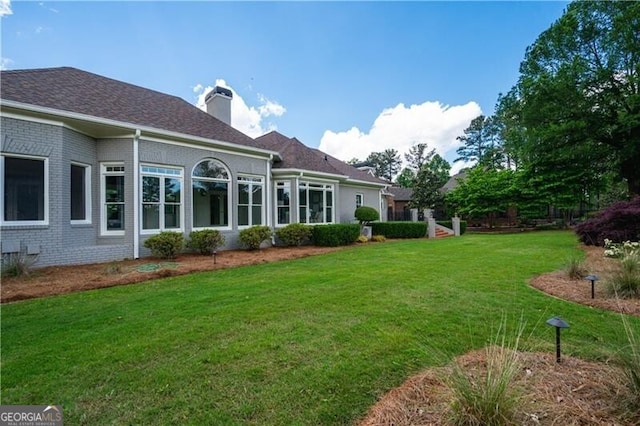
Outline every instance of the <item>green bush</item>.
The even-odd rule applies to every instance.
[[[218,230],[208,229],[190,232],[189,237],[189,241],[188,246],[193,249],[204,255],[210,255],[225,243],[225,238]]]
[[[424,222],[376,222],[371,224],[373,234],[378,235],[383,235],[387,238],[421,238],[426,236],[427,230],[427,224]]]
[[[300,246],[306,241],[310,239],[312,235],[312,229],[310,226],[298,223],[293,223],[277,230],[276,231],[276,237],[286,246]]]
[[[251,250],[259,249],[262,243],[272,237],[272,231],[269,227],[260,225],[241,230],[239,236],[240,243],[247,248]]]
[[[313,241],[316,246],[330,246],[332,247],[344,245],[349,245],[355,242],[360,234],[360,228],[358,224],[330,224],[326,225],[317,225],[313,227]]]
[[[164,231],[151,237],[144,241],[144,247],[150,249],[153,256],[165,259],[174,259],[184,246],[184,239],[182,233],[168,231]]]
[[[453,224],[451,220],[446,220],[442,221],[436,221],[437,224],[444,226],[448,228],[453,229]],[[462,235],[466,232],[467,226],[467,221],[465,220],[460,220],[460,234]]]
[[[640,297],[640,254],[630,254],[623,257],[620,262],[621,269],[614,273],[609,280],[609,293],[617,297],[626,298],[635,298]]]
[[[361,224],[365,225],[371,222],[379,220],[379,214],[377,210],[371,207],[365,206],[359,206],[355,211],[355,217]]]

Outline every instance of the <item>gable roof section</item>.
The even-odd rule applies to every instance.
[[[393,186],[395,187],[389,187],[388,190],[391,194],[393,194],[395,202],[396,201],[410,201],[412,197],[414,191],[410,188],[406,188],[400,187]]]
[[[279,152],[282,161],[274,163],[273,170],[284,169],[305,170],[313,172],[320,172],[339,176],[348,180],[352,180],[376,184],[382,186],[386,185],[386,182],[382,180],[337,159],[321,151],[308,147],[295,138],[289,138],[276,131],[270,132],[255,139],[262,144],[267,149]]]
[[[263,149],[260,143],[178,97],[166,94],[70,67],[51,68],[5,71],[1,71],[0,90],[2,99],[30,105],[75,113],[199,137]]]

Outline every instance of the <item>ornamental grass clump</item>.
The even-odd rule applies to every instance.
[[[620,360],[622,368],[623,379],[628,391],[627,397],[623,399],[624,404],[623,408],[625,416],[640,423],[640,342],[634,332],[626,316],[621,316],[629,344],[629,347],[620,352]]]
[[[581,279],[585,276],[587,271],[584,265],[583,260],[577,257],[570,257],[565,266],[565,270],[569,278],[576,280]]]
[[[620,269],[612,274],[612,275],[608,282],[609,286],[609,293],[621,298],[635,298],[640,297],[640,253],[631,253],[623,256],[620,260]]]
[[[517,412],[523,394],[513,385],[516,377],[522,369],[518,354],[518,344],[524,328],[522,322],[513,341],[509,342],[506,337],[506,325],[504,319],[491,345],[486,348],[486,372],[480,373],[469,371],[462,365],[454,363],[450,374],[444,378],[446,384],[451,390],[453,397],[449,410],[449,417],[453,425],[477,426],[492,425],[509,425],[516,424]]]
[[[0,273],[1,277],[18,277],[27,276],[32,273],[33,267],[39,256],[35,255],[31,255],[23,250],[19,252],[3,254],[1,262]]]

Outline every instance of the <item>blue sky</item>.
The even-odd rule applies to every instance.
[[[206,90],[217,82],[234,90],[233,125],[254,137],[273,129],[345,160],[355,157],[364,159],[370,152],[393,148],[404,154],[413,143],[426,142],[451,162],[455,158],[456,138],[478,113],[492,114],[498,93],[508,91],[517,80],[519,64],[528,46],[561,15],[568,2],[250,2],[50,2],[2,0],[2,68],[13,69],[70,66],[178,96],[196,105]]]

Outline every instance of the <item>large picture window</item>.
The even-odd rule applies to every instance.
[[[141,212],[142,218],[141,222],[143,231],[182,230],[182,202],[183,174],[181,169],[164,167],[148,166],[146,165],[141,167],[142,191],[142,207]]]
[[[302,182],[299,185],[299,221],[302,223],[333,223],[333,185],[317,184]]]
[[[230,227],[230,222],[229,216],[230,194],[229,189],[230,179],[230,175],[226,167],[222,162],[213,159],[210,159],[199,162],[194,168],[192,175],[193,223],[193,228],[222,227]]]
[[[261,177],[254,177],[238,176],[238,226],[245,226],[262,225],[264,212],[263,206],[264,204],[264,179]]]
[[[72,224],[78,224],[91,223],[91,166],[72,163],[70,167],[70,215]]]
[[[47,224],[48,220],[48,162],[46,158],[11,156],[1,156],[2,176],[3,180],[2,189],[2,221],[6,223],[15,222],[20,225],[33,224]]]
[[[290,223],[290,210],[291,190],[291,186],[290,182],[276,182],[277,204],[277,225],[285,225]]]
[[[124,235],[125,229],[125,167],[121,164],[102,164],[102,176],[101,189],[102,203],[103,205],[101,214],[102,222],[102,230],[103,234],[112,235]]]

